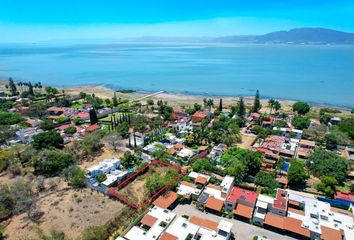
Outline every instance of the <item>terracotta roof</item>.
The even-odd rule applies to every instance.
[[[182,185],[188,186],[194,188],[195,188],[195,185],[192,183],[186,181],[182,181],[181,184]]]
[[[80,112],[76,114],[72,117],[75,118],[79,118],[84,119],[85,118],[89,118],[89,112]]]
[[[350,193],[346,193],[338,191],[337,190],[334,197],[337,199],[337,198],[340,199],[346,200],[349,201],[354,201],[354,194]]]
[[[194,224],[202,227],[205,228],[216,231],[218,230],[218,223],[216,222],[205,219],[200,218],[196,216],[192,216],[191,218],[190,216],[189,222],[193,223]]]
[[[349,211],[333,207],[331,207],[331,211],[338,213],[339,213],[349,216],[354,217],[353,213]]]
[[[174,148],[177,149],[183,149],[184,146],[182,145],[184,144],[178,143],[174,145]]]
[[[203,185],[207,183],[208,179],[207,178],[202,176],[198,176],[195,181],[196,183],[203,184]]]
[[[252,218],[254,208],[252,207],[247,206],[239,203],[236,208],[233,212],[234,214],[250,219]]]
[[[208,146],[201,146],[199,147],[198,148],[199,151],[204,151],[208,149]]]
[[[153,203],[154,205],[159,207],[162,208],[167,208],[173,204],[177,199],[178,197],[177,193],[170,191],[168,191],[156,199]]]
[[[93,125],[91,125],[85,128],[86,131],[93,131],[101,128],[100,127],[97,123]]]
[[[278,189],[277,192],[276,199],[275,197],[274,203],[274,207],[280,209],[285,210],[287,206],[287,194],[286,190],[282,189]]]
[[[317,142],[307,140],[301,139],[299,143],[300,145],[304,145],[312,147],[315,147],[316,143]]]
[[[290,212],[305,216],[305,212],[300,210],[289,207],[288,210],[288,212]]]
[[[237,187],[233,187],[227,199],[227,201],[231,202],[236,203],[239,199],[245,201],[256,204],[258,194],[256,192],[252,191],[251,191]]]
[[[145,225],[150,226],[148,227],[152,227],[157,220],[158,219],[148,214],[146,214],[141,220],[140,222]]]
[[[275,214],[269,213],[267,213],[265,217],[265,219],[264,224],[280,229],[284,230],[284,220],[285,218]]]
[[[290,205],[296,206],[300,206],[300,202],[293,200],[289,200],[288,203]]]
[[[340,231],[332,228],[329,228],[325,226],[321,226],[321,233],[322,231],[321,238],[323,240],[342,240],[342,235]]]
[[[176,240],[179,239],[175,236],[169,233],[165,232],[161,235],[160,240]]]
[[[302,221],[294,218],[288,217],[287,216],[284,220],[284,230],[286,230],[293,233],[310,238],[310,231],[307,229],[302,227]]]
[[[209,197],[206,202],[205,207],[209,209],[216,210],[214,211],[220,212],[222,210],[224,203],[224,201],[217,199],[213,197]]]
[[[168,154],[172,155],[175,154],[176,151],[175,151],[174,147],[172,147],[167,150]]]
[[[221,190],[221,187],[219,186],[217,186],[213,184],[209,183],[206,187],[213,188],[211,189]]]
[[[52,106],[53,107],[49,107],[46,111],[53,112],[63,112],[67,109],[65,108],[64,108]]]
[[[277,175],[276,180],[278,183],[282,184],[287,186],[288,184],[288,177],[284,175]]]

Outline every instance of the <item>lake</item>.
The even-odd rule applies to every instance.
[[[11,76],[16,80],[38,82],[58,86],[65,86],[87,84],[104,84],[110,87],[150,91],[158,91],[163,90],[171,92],[194,94],[235,96],[240,95],[254,95],[257,88],[263,97],[267,97],[302,100],[317,103],[354,107],[354,46],[292,45],[258,45],[190,44],[168,44],[118,43],[116,44],[106,44],[46,45],[42,44],[24,45],[0,45],[0,78],[5,79]]]

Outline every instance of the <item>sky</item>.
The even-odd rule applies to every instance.
[[[240,35],[263,34],[273,31],[284,30],[301,27],[324,27],[343,31],[354,32],[354,0],[144,0],[10,0],[0,0],[0,42],[35,42],[56,41],[76,39],[110,39],[148,36],[183,37]]]

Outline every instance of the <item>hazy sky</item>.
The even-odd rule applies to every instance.
[[[323,27],[346,31],[354,32],[354,0],[214,0],[101,0],[0,0],[0,42],[31,42],[68,39],[80,39],[85,38],[96,39],[134,37],[145,36],[216,36],[250,34],[260,34],[278,30],[285,30],[298,27]]]

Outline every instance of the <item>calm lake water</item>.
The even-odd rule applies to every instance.
[[[258,88],[263,97],[268,97],[303,100],[312,102],[354,107],[354,46],[318,46],[286,45],[208,45],[186,44],[99,44],[91,45],[56,46],[52,45],[0,45],[0,78],[7,78],[11,75],[15,80],[38,82],[59,86],[65,86],[85,84],[105,84],[111,87],[151,91],[158,91],[163,90],[172,92],[209,95],[253,95]]]

